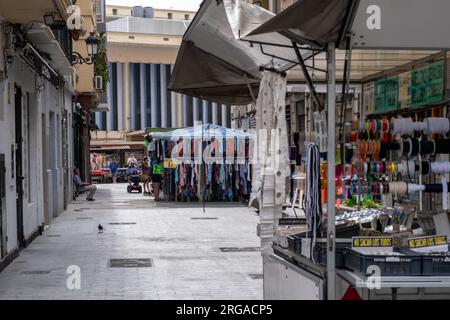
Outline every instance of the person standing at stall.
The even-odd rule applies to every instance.
[[[151,176],[152,184],[155,200],[156,201],[160,201],[160,200],[159,196],[161,183],[163,179],[164,172],[164,168],[162,164],[156,159],[153,159],[151,163]]]
[[[144,195],[150,195],[151,193],[150,188],[150,184],[151,168],[150,166],[148,157],[145,157],[142,164],[142,174],[141,179],[144,186]]]

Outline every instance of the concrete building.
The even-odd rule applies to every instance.
[[[96,124],[101,131],[123,131],[133,133],[149,127],[154,128],[172,128],[192,126],[196,120],[227,126],[231,125],[230,106],[221,105],[171,92],[167,88],[183,34],[187,29],[191,20],[194,16],[195,12],[166,9],[135,7],[113,6],[106,5],[106,14],[108,46],[108,59],[110,63],[111,81],[108,88],[109,96],[109,113],[95,113]],[[93,138],[93,144],[103,143]],[[101,133],[95,136],[106,136]]]
[[[18,255],[19,251],[30,243],[52,220],[63,212],[71,201],[73,192],[72,173],[77,157],[76,141],[82,142],[72,128],[89,128],[89,123],[84,118],[84,124],[77,124],[77,118],[90,113],[85,111],[97,108],[99,99],[93,87],[94,65],[72,65],[72,55],[75,50],[83,57],[87,57],[86,36],[74,39],[66,24],[68,17],[67,9],[71,4],[69,0],[16,1],[0,0],[0,270]],[[78,0],[78,5],[84,18],[83,28],[88,32],[94,32],[96,27],[94,8],[97,3],[93,0]]]

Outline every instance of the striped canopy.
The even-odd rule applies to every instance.
[[[167,132],[153,132],[152,134],[153,138],[158,139],[165,139],[174,141],[178,141],[181,136],[184,139],[189,138],[194,139],[192,138],[200,139],[209,140],[213,137],[217,139],[226,139],[230,138],[245,139],[247,138],[252,139],[254,135],[241,131],[227,128],[212,124],[207,123],[202,125],[179,129]]]

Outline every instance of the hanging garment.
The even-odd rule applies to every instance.
[[[237,162],[238,164],[242,164],[245,163],[246,153],[246,144],[245,139],[241,139],[243,138],[237,140]]]
[[[174,170],[175,176],[175,180],[174,178],[175,185],[179,185],[180,180],[179,178],[179,174],[180,166],[177,166]]]
[[[240,165],[240,174],[242,190],[242,194],[247,195],[248,193],[247,176],[248,172],[248,168],[246,164],[242,164],[244,165]]]

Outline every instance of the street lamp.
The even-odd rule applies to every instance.
[[[88,54],[88,57],[84,58],[77,52],[73,52],[72,55],[72,66],[76,65],[77,64],[86,64],[90,65],[94,63],[94,59],[98,53],[99,39],[95,36],[96,35],[92,32],[85,42],[86,42]]]

